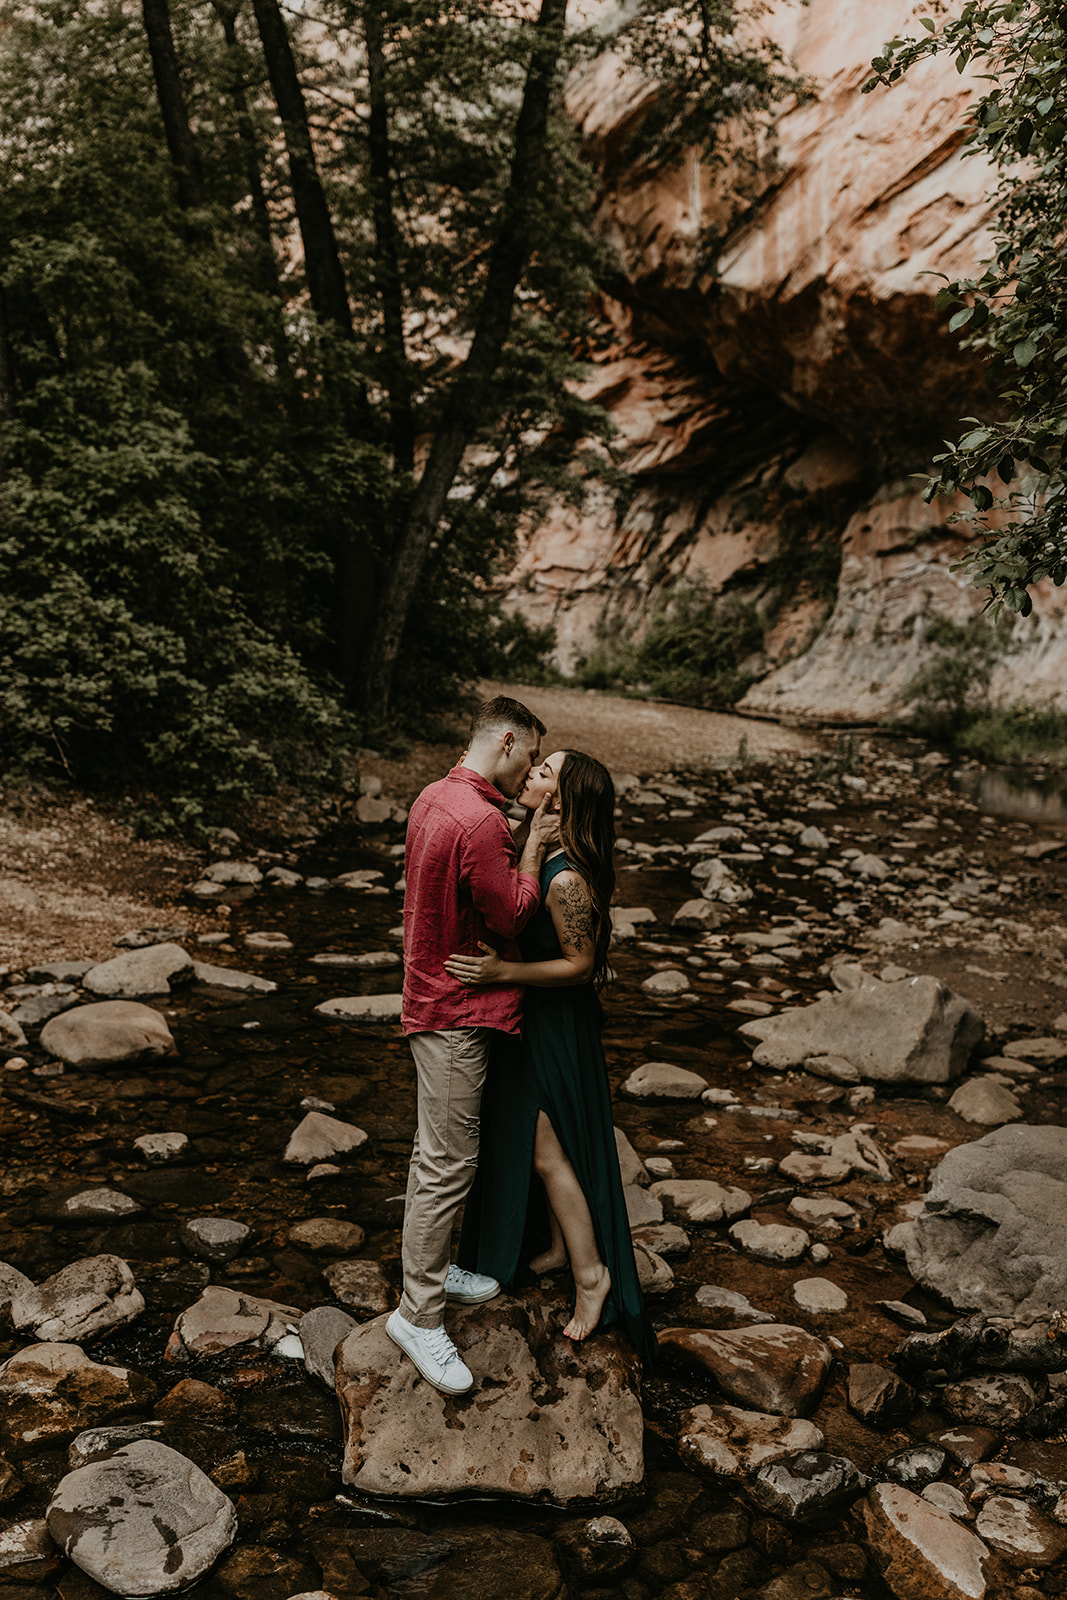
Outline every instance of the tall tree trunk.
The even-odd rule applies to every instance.
[[[14,382],[13,367],[9,337],[7,310],[5,292],[0,285],[0,481],[4,476],[7,458],[7,436],[13,405],[13,388]]]
[[[332,220],[318,171],[305,102],[287,31],[278,0],[252,0],[273,94],[282,121],[293,197],[304,250],[306,277],[314,311],[324,324],[333,324],[349,338],[354,333],[345,279]]]
[[[488,384],[498,366],[510,328],[516,291],[530,253],[532,213],[546,163],[550,101],[563,42],[567,0],[541,0],[535,40],[516,129],[512,164],[499,232],[491,253],[486,282],[471,348],[447,395],[430,454],[393,553],[389,581],[365,655],[361,699],[366,713],[383,719],[387,713],[404,626],[419,583],[429,546],[442,518],[451,486],[482,417]]]
[[[383,14],[378,0],[366,0],[363,11],[369,85],[369,147],[373,221],[376,239],[376,285],[382,306],[382,328],[385,363],[385,379],[389,396],[391,445],[396,469],[411,473],[414,469],[414,428],[411,380],[405,345],[403,314],[403,291],[398,232],[395,215],[385,71]]]
[[[180,205],[185,212],[200,208],[204,201],[203,177],[198,154],[192,133],[180,77],[167,0],[142,0],[143,18],[168,148],[175,174]]]

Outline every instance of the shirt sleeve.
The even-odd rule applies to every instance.
[[[490,930],[508,940],[515,937],[538,907],[540,896],[538,880],[531,875],[517,871],[517,858],[512,834],[503,816],[497,813],[481,822],[467,839],[463,861],[463,876],[474,904]]]

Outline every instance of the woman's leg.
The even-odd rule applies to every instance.
[[[576,1290],[575,1312],[564,1331],[565,1335],[581,1341],[594,1331],[611,1286],[610,1276],[599,1255],[589,1207],[576,1175],[546,1114],[541,1110],[537,1123],[534,1154],[535,1169],[544,1183],[551,1209],[557,1219],[569,1257]]]

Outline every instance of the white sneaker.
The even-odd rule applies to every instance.
[[[446,1299],[465,1304],[476,1304],[492,1299],[501,1293],[501,1284],[489,1275],[474,1273],[453,1264],[449,1266],[445,1282]]]
[[[431,1329],[424,1329],[411,1324],[397,1310],[392,1313],[386,1324],[387,1335],[411,1360],[423,1377],[435,1388],[446,1395],[460,1395],[470,1390],[474,1382],[473,1375],[462,1360],[454,1344],[443,1326]]]

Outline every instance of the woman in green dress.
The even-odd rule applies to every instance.
[[[505,961],[483,944],[481,956],[453,955],[445,967],[461,982],[520,984],[526,989],[522,1041],[503,1039],[494,1051],[482,1103],[478,1175],[466,1205],[458,1263],[512,1287],[527,1267],[537,1276],[569,1265],[574,1279],[574,1308],[563,1334],[580,1342],[600,1326],[619,1324],[646,1365],[654,1361],[655,1339],[643,1305],[621,1179],[601,1033],[599,988],[607,976],[614,881],[614,786],[603,764],[579,752],[559,751],[532,771],[518,802],[532,811],[549,794],[560,816],[560,848],[546,858],[541,875],[542,904],[519,939],[522,962]]]

